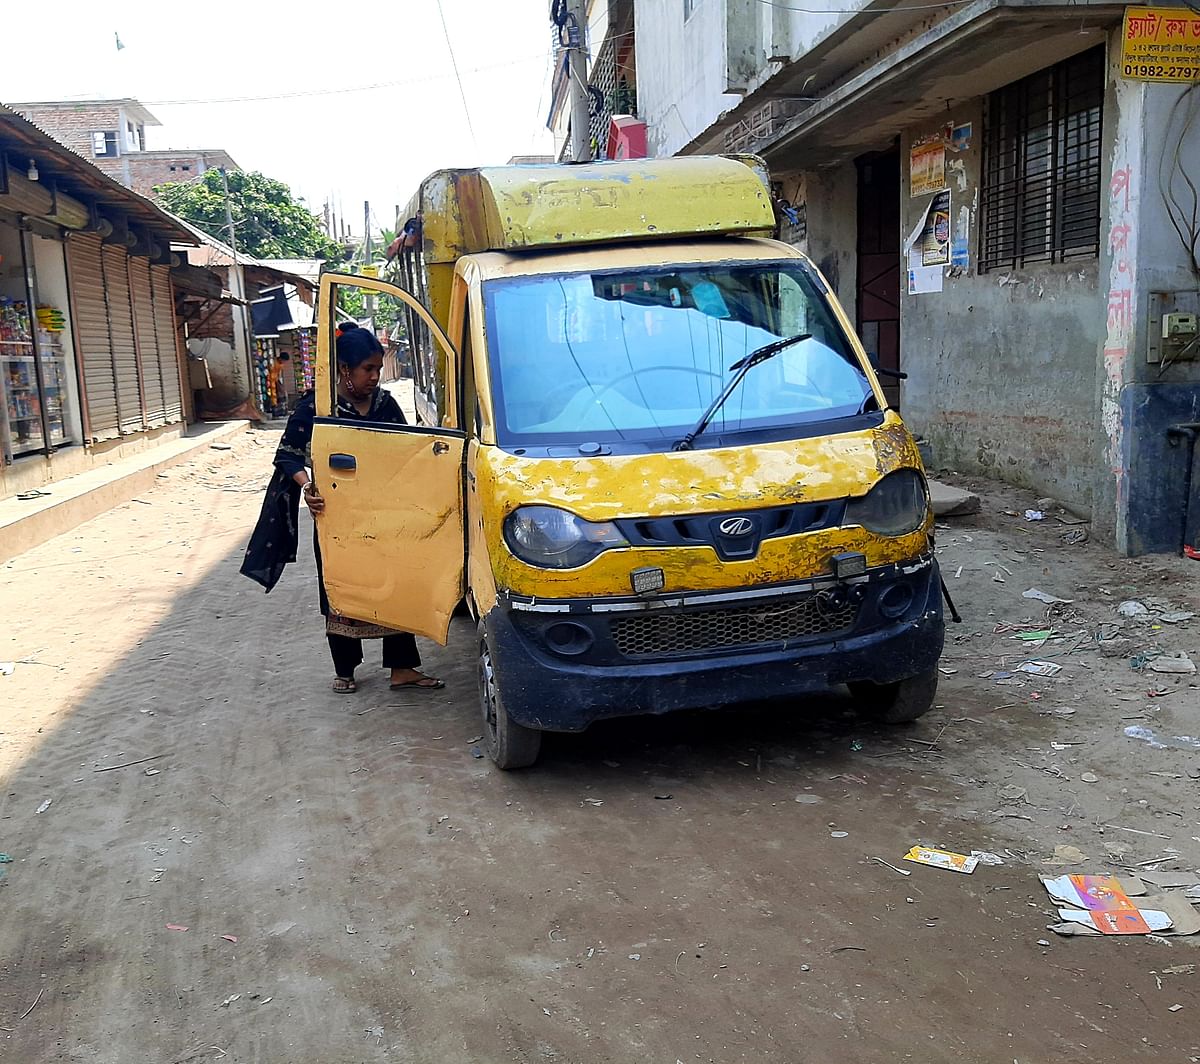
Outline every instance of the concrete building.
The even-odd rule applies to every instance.
[[[647,124],[651,154],[745,151],[763,155],[772,169],[782,238],[806,250],[832,283],[870,351],[910,376],[893,394],[912,426],[930,440],[937,465],[994,476],[1054,497],[1092,519],[1095,533],[1127,553],[1176,550],[1197,540],[1200,511],[1190,424],[1200,421],[1200,368],[1193,315],[1200,309],[1197,222],[1186,175],[1200,170],[1200,134],[1193,117],[1200,102],[1200,17],[1186,8],[1154,9],[1034,0],[968,0],[953,4],[853,2],[839,15],[752,0],[637,0],[638,111]],[[1186,84],[1154,83],[1141,77],[1185,78]]]
[[[150,196],[155,185],[193,180],[212,168],[241,169],[223,149],[147,149],[146,126],[161,126],[158,119],[136,100],[126,98],[76,101],[37,101],[11,104],[12,108],[60,142],[91,161],[106,174],[142,195]]]

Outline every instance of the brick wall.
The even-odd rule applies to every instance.
[[[171,182],[185,182],[193,180],[202,174],[208,166],[203,155],[185,152],[173,153],[156,152],[130,155],[126,157],[130,178],[130,186],[134,191],[146,196],[152,196],[154,186]]]
[[[120,159],[95,159],[92,150],[92,132],[120,131],[120,116],[118,108],[90,108],[81,106],[76,109],[58,107],[25,109],[22,113],[36,125],[64,145],[97,164],[102,170],[119,179],[120,173]]]

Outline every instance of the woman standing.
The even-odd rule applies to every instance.
[[[242,571],[270,589],[283,565],[251,564],[257,540],[263,540],[262,549],[278,552],[269,539],[281,519],[287,525],[288,507],[272,503],[272,491],[290,501],[293,530],[297,490],[318,522],[326,504],[308,473],[309,452],[316,409],[312,391],[300,399],[288,422],[274,460],[277,471]],[[350,694],[357,690],[353,672],[363,660],[362,639],[382,638],[383,667],[391,670],[391,689],[439,690],[444,682],[419,672],[420,658],[413,635],[339,615],[331,609],[323,584],[319,543],[314,529],[321,613],[326,617],[327,638],[335,669],[334,692]],[[361,328],[343,325],[336,341],[337,363],[337,418],[402,424],[407,421],[394,396],[378,386],[383,357],[382,346],[373,334]],[[272,537],[279,543],[286,543],[286,533]],[[291,557],[294,561],[294,530]]]

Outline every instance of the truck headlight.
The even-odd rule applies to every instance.
[[[504,525],[505,541],[514,555],[528,564],[544,568],[564,569],[578,567],[592,560],[607,548],[629,546],[628,542],[612,522],[589,522],[568,511],[554,507],[536,505],[519,507],[507,516]]]
[[[885,476],[863,497],[849,499],[842,525],[859,525],[873,532],[888,536],[901,536],[916,531],[925,523],[928,510],[927,490],[924,478],[915,469],[901,469]]]

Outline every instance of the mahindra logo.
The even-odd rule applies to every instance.
[[[732,517],[721,521],[718,527],[722,535],[733,537],[739,537],[747,535],[753,530],[754,526],[750,519],[743,517]]]

